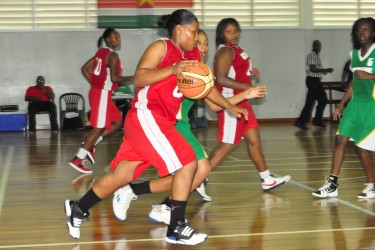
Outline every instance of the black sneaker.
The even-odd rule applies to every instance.
[[[321,198],[333,197],[337,197],[338,195],[338,184],[336,184],[328,180],[322,187],[317,190],[313,191],[312,194],[314,196]]]
[[[82,224],[84,219],[86,219],[89,217],[89,213],[83,213],[79,207],[77,201],[65,200],[65,204],[64,205],[65,211],[67,218],[67,223],[69,234],[74,238],[79,239],[80,237],[80,228]]]
[[[192,245],[196,245],[204,241],[207,237],[207,235],[205,234],[200,233],[196,233],[193,229],[188,226],[186,222],[179,221],[177,225],[173,231],[171,233],[169,227],[168,230],[166,240],[169,243],[175,244]]]
[[[302,130],[308,130],[308,129],[305,124],[299,123],[295,123],[294,126]]]

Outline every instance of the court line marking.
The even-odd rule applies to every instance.
[[[375,216],[375,212],[369,210],[356,205],[347,201],[335,197],[339,203],[343,204],[354,209],[359,211],[370,215]],[[311,191],[317,190],[315,189],[310,187],[301,183],[302,182],[298,182],[291,180],[287,183],[290,183],[302,188],[303,189]],[[281,177],[280,175],[273,173],[275,177]],[[241,159],[236,159],[236,157],[230,157],[234,160],[239,160]],[[320,199],[322,199],[321,197]]]
[[[358,228],[351,228],[329,229],[308,230],[294,231],[289,231],[260,233],[238,234],[219,235],[213,236],[208,236],[207,240],[208,239],[213,238],[229,238],[244,237],[261,236],[284,235],[301,234],[320,233],[333,232],[348,231],[371,230],[375,230],[375,227],[362,227]],[[18,245],[14,245],[0,246],[0,249],[20,248],[41,247],[61,246],[84,245],[92,245],[114,243],[121,243],[142,242],[163,241],[166,239],[164,238],[155,238],[151,239],[149,238],[145,239],[123,240],[117,240],[95,241],[74,242],[58,243],[40,244]]]
[[[4,168],[1,176],[0,189],[0,217],[1,219],[3,203],[4,202],[7,184],[10,171],[11,161],[13,158],[14,153],[15,149],[15,146],[11,146],[6,156],[6,159],[4,165],[3,164]]]

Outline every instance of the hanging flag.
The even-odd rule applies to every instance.
[[[174,10],[183,8],[192,10],[193,4],[193,0],[98,0],[98,28],[106,28],[110,27],[115,28],[153,28],[157,27],[156,23],[158,18],[162,15],[172,13]]]

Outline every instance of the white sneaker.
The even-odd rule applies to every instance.
[[[262,189],[265,191],[267,191],[275,188],[278,187],[283,184],[287,182],[291,179],[291,177],[290,175],[286,175],[286,176],[280,178],[276,178],[271,175],[271,176],[268,177],[264,179],[262,179]]]
[[[87,219],[89,217],[89,213],[83,213],[81,209],[79,208],[78,203],[77,201],[65,200],[64,205],[65,215],[66,213],[67,219],[67,224],[69,233],[73,238],[78,239],[80,238],[80,228],[83,222],[83,220]]]
[[[357,195],[358,198],[367,199],[375,198],[375,184],[373,183],[368,183],[364,185],[368,186],[364,189],[363,189],[361,193]]]
[[[168,225],[170,224],[171,210],[167,205],[163,204],[156,204],[152,206],[152,209],[148,216],[150,220],[155,221],[153,222],[163,223]]]
[[[210,202],[212,201],[212,199],[208,194],[207,196],[205,188],[205,184],[203,181],[200,186],[199,186],[194,190],[197,195],[204,200]]]
[[[178,222],[178,224],[175,229],[171,232],[167,232],[166,242],[174,244],[192,245],[196,245],[202,242],[207,238],[207,234],[199,233],[195,232],[192,228],[188,226],[186,222]]]
[[[127,185],[117,190],[114,194],[113,203],[112,201],[113,206],[113,210],[116,217],[119,221],[125,221],[127,215],[127,211],[129,207],[132,200],[136,200],[137,199],[137,195],[135,195],[129,185]]]
[[[335,184],[329,180],[325,182],[325,183],[322,187],[317,190],[313,191],[312,194],[313,196],[321,198],[333,197],[337,197],[338,195],[338,184]]]

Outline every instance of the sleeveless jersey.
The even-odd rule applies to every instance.
[[[175,124],[177,119],[180,119],[181,115],[180,110],[180,105],[184,97],[180,92],[177,86],[177,75],[170,75],[170,76],[160,81],[150,85],[138,88],[136,90],[135,96],[132,105],[134,108],[144,110],[150,110],[152,114],[168,120]],[[158,69],[171,66],[183,60],[196,60],[200,61],[200,54],[198,49],[196,46],[192,52],[183,52],[170,40],[166,38],[163,38],[166,44],[166,53],[165,55],[157,67]]]
[[[98,50],[95,55],[95,61],[93,67],[93,68],[90,79],[91,87],[96,88],[108,90],[113,90],[117,89],[118,85],[118,83],[112,83],[110,75],[110,69],[107,65],[108,54],[115,51],[111,48],[105,47]],[[122,66],[120,61],[119,59],[117,66],[119,75],[123,74],[122,73]]]
[[[368,53],[362,58],[360,50],[353,50],[351,54],[351,68],[353,72],[357,70],[362,70],[368,73],[375,74],[375,42],[369,49]],[[353,95],[353,99],[373,101],[375,100],[375,80],[359,80],[354,76],[352,85]]]
[[[217,51],[224,47],[232,49],[233,53],[233,57],[232,64],[229,71],[228,76],[229,77],[239,82],[251,84],[251,72],[252,67],[251,66],[250,57],[239,47],[234,45],[226,44],[220,44]],[[222,86],[216,82],[214,83],[218,89],[226,98],[242,92],[242,90],[227,88]],[[214,61],[214,75],[216,75],[216,64]]]

